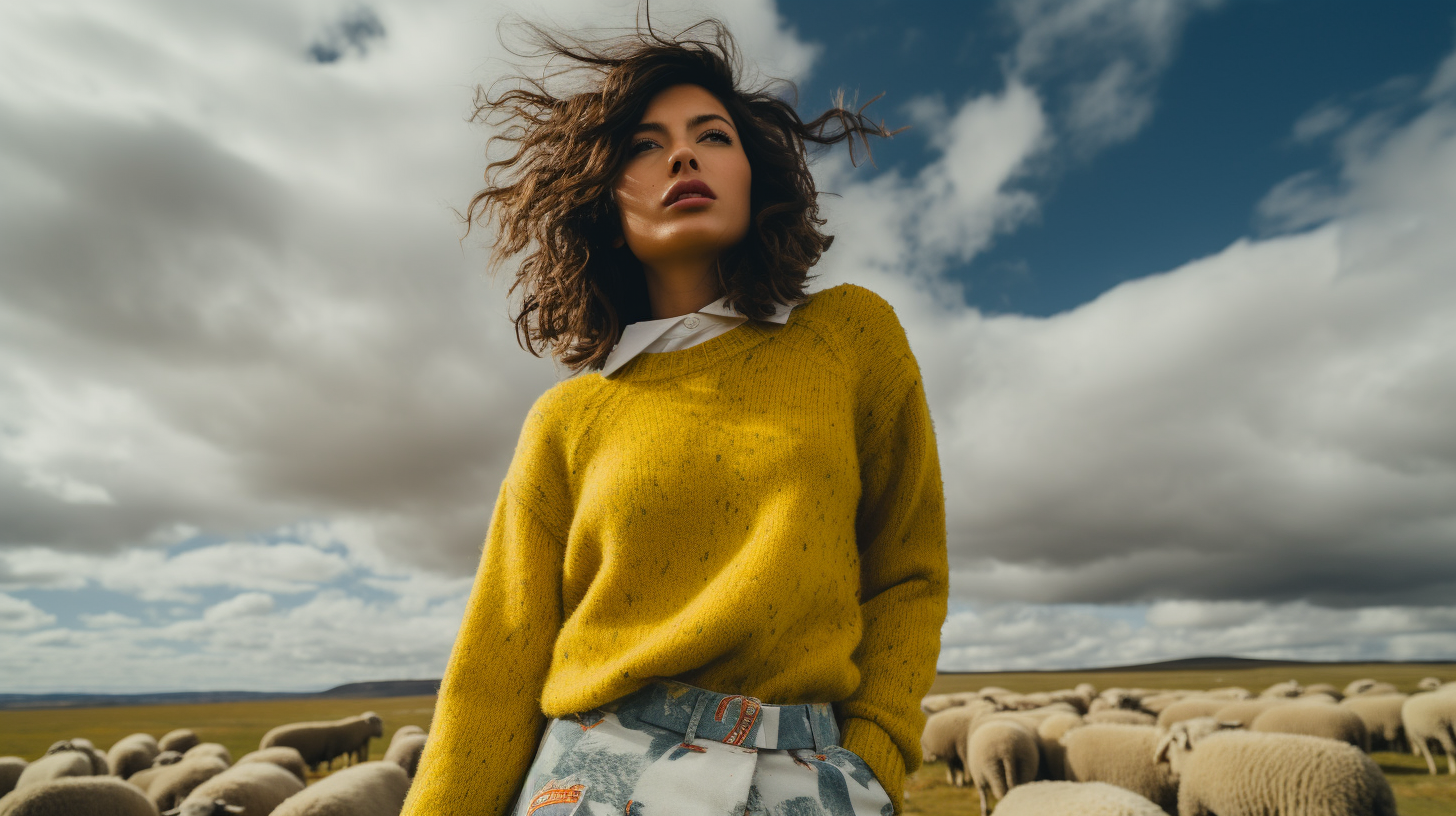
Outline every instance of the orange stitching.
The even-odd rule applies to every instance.
[[[574,804],[580,801],[586,785],[578,784],[565,788],[556,788],[543,791],[531,800],[527,812],[528,816],[539,809],[550,805],[561,804]]]
[[[751,730],[761,710],[761,704],[757,699],[740,695],[731,695],[721,700],[715,712],[715,721],[722,722],[729,704],[734,700],[740,701],[740,710],[737,720],[727,736],[722,741],[727,744],[734,745],[741,745]]]
[[[762,707],[755,698],[746,698],[743,704],[737,721],[723,742],[733,745],[741,745],[751,731]]]
[[[691,751],[702,753],[706,753],[708,749],[686,743],[681,743],[679,747]]]

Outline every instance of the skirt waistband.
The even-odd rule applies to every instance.
[[[657,680],[640,690],[604,707],[623,720],[634,719],[682,734],[686,745],[699,737],[736,746],[782,750],[813,749],[819,752],[839,743],[840,736],[832,706],[825,703],[780,706],[765,704],[753,697],[719,693],[671,680]]]

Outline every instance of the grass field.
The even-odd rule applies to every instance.
[[[371,759],[380,759],[394,731],[408,723],[428,728],[435,700],[433,696],[366,699],[305,700],[28,711],[0,711],[0,756],[13,755],[34,759],[56,740],[85,736],[103,750],[122,737],[139,731],[159,736],[176,727],[192,728],[203,741],[222,743],[237,758],[257,748],[260,739],[271,727],[288,722],[335,719],[372,710],[385,720],[384,738],[371,743]],[[1235,685],[1257,691],[1279,681],[1295,679],[1306,685],[1322,681],[1342,688],[1353,679],[1371,677],[1389,682],[1410,693],[1423,676],[1451,677],[1456,671],[1452,665],[1397,664],[1355,665],[1339,664],[1211,671],[1059,672],[939,675],[932,689],[934,693],[974,690],[991,684],[1021,692],[1052,690],[1089,682],[1101,689],[1115,686],[1178,689],[1200,689]],[[1373,755],[1395,791],[1401,816],[1451,816],[1456,813],[1456,778],[1446,773],[1430,776],[1422,759],[1405,754],[1379,753]],[[975,790],[947,786],[943,764],[924,766],[907,781],[906,813],[939,816],[979,816]]]
[[[384,721],[384,738],[371,741],[371,759],[381,759],[395,730],[410,723],[428,729],[435,700],[434,696],[361,699],[295,700],[163,706],[116,707],[25,711],[0,711],[0,756],[17,755],[33,761],[55,741],[84,736],[103,751],[128,733],[145,732],[158,737],[175,728],[192,728],[203,741],[222,743],[236,759],[258,748],[262,735],[275,726],[291,722],[336,719],[373,710]]]

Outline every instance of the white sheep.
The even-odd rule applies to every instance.
[[[1444,688],[1436,691],[1416,693],[1407,698],[1402,707],[1402,720],[1407,738],[1412,749],[1424,757],[1432,776],[1437,773],[1431,745],[1435,743],[1447,754],[1449,772],[1456,776],[1456,693],[1446,692]]]
[[[156,807],[136,788],[115,777],[94,775],[50,780],[16,790],[0,798],[0,816],[159,816]]]
[[[183,760],[209,756],[220,760],[230,767],[233,763],[230,751],[220,743],[210,742],[204,742],[194,746],[186,751],[182,756]]]
[[[383,736],[383,722],[375,712],[366,712],[362,714],[334,721],[293,723],[275,727],[265,734],[259,745],[259,749],[277,746],[288,746],[298,750],[311,770],[316,770],[319,764],[327,763],[329,770],[335,758],[345,757],[346,763],[351,759],[361,762],[367,759],[370,738]]]
[[[1065,749],[1060,740],[1068,732],[1084,725],[1083,718],[1075,714],[1063,712],[1052,715],[1042,720],[1035,730],[1042,761],[1042,772],[1039,776],[1052,780],[1063,780],[1067,778],[1065,760]]]
[[[1200,816],[1216,812],[1220,816],[1396,816],[1394,795],[1376,763],[1358,749],[1343,742],[1304,735],[1227,730],[1213,718],[1200,718],[1175,724],[1161,740],[1155,755],[1157,762],[1166,762],[1178,779],[1178,811],[1181,816]]]
[[[1248,727],[1249,731],[1300,734],[1338,740],[1352,745],[1368,753],[1370,743],[1368,733],[1363,721],[1354,711],[1336,704],[1299,702],[1293,704],[1275,707],[1256,717]]]
[[[1173,724],[1192,718],[1210,716],[1229,704],[1229,700],[1207,697],[1187,697],[1163,708],[1159,713],[1156,722],[1157,727],[1165,730]]]
[[[1155,716],[1159,715],[1169,706],[1196,695],[1196,692],[1181,690],[1174,690],[1151,695],[1143,698],[1139,701],[1139,708]]]
[[[1290,704],[1293,702],[1286,698],[1262,698],[1236,701],[1218,709],[1212,716],[1217,720],[1237,723],[1240,727],[1247,727],[1253,720],[1266,711],[1277,706]]]
[[[158,741],[160,751],[175,751],[183,753],[201,742],[197,735],[191,729],[175,729],[167,733]]]
[[[230,816],[234,814],[270,814],[285,800],[303,790],[305,786],[293,773],[269,762],[254,762],[235,766],[207,780],[192,791],[176,809],[168,811],[164,816]]]
[[[965,748],[962,752],[967,770],[980,798],[981,813],[990,814],[989,795],[999,799],[1015,786],[1035,780],[1040,762],[1040,754],[1033,730],[1010,718],[992,720],[978,726],[968,735]]]
[[[1245,700],[1252,699],[1256,696],[1250,691],[1242,687],[1221,687],[1204,691],[1203,696],[1225,699],[1236,700]]]
[[[1121,787],[1099,782],[1040,781],[1021,785],[1009,792],[996,807],[997,816],[1165,816],[1165,811],[1144,797]]]
[[[111,773],[124,779],[151,766],[160,752],[158,741],[148,733],[135,733],[124,737],[113,744],[107,753],[107,760]]]
[[[1331,684],[1325,683],[1316,683],[1305,687],[1300,696],[1302,698],[1308,698],[1314,695],[1328,695],[1334,702],[1338,702],[1343,699],[1344,695],[1338,688]]]
[[[71,739],[54,742],[48,749],[46,753],[51,754],[63,751],[75,751],[86,755],[91,766],[90,775],[104,776],[110,774],[110,768],[106,756],[98,750],[90,740],[83,738],[71,738]]]
[[[274,810],[271,816],[399,816],[411,782],[403,769],[393,762],[374,761],[359,764],[328,776],[287,799]]]
[[[296,749],[284,746],[277,746],[271,748],[250,752],[239,759],[236,765],[240,765],[255,762],[268,762],[283,768],[293,774],[302,782],[307,783],[307,769],[302,757]]]
[[[1049,693],[1054,702],[1060,702],[1070,704],[1076,709],[1078,715],[1086,713],[1096,692],[1079,689],[1065,689],[1055,690]]]
[[[923,698],[920,705],[922,712],[929,715],[963,704],[965,702],[948,694],[932,694]]]
[[[218,758],[210,756],[202,756],[192,759],[187,759],[170,766],[165,766],[160,773],[151,779],[147,789],[147,795],[160,811],[164,811],[176,807],[198,786],[209,779],[227,770],[228,766]]]
[[[1171,813],[1176,805],[1176,782],[1169,768],[1154,763],[1154,754],[1162,733],[1153,725],[1093,724],[1069,731],[1060,740],[1066,749],[1065,758],[1067,780],[1082,782],[1106,782],[1137,793]]]
[[[19,790],[28,786],[67,777],[84,777],[93,775],[93,768],[90,755],[82,751],[71,751],[67,750],[48,754],[28,764],[18,776],[14,789]]]
[[[1108,709],[1100,711],[1090,712],[1083,719],[1089,724],[1156,725],[1158,719],[1148,712],[1123,709]]]
[[[1364,678],[1349,682],[1344,691],[1344,696],[1348,698],[1361,695],[1371,695],[1399,693],[1399,689],[1392,684],[1385,682],[1377,681],[1372,678]]]
[[[925,763],[944,761],[947,766],[947,780],[949,784],[959,787],[966,785],[964,760],[957,747],[974,719],[983,714],[996,711],[995,704],[986,701],[978,700],[969,705],[962,705],[933,714],[927,720],[921,736],[922,758]]]
[[[1295,680],[1289,680],[1284,682],[1273,684],[1260,693],[1260,698],[1291,698],[1298,697],[1303,691],[1303,687]]]
[[[396,733],[384,755],[384,760],[399,764],[411,778],[415,776],[423,749],[427,739],[424,733],[406,732],[402,734]]]
[[[1418,689],[1422,691],[1434,691],[1442,686],[1442,682],[1439,678],[1433,677],[1424,677],[1418,683]]]
[[[15,785],[28,763],[24,758],[16,756],[5,756],[0,758],[0,797],[14,789]]]
[[[1408,696],[1403,694],[1383,695],[1360,695],[1341,701],[1340,705],[1356,714],[1364,723],[1370,739],[1370,749],[1376,751],[1407,751],[1410,746],[1406,738],[1402,715],[1403,705]]]

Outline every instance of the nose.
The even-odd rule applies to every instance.
[[[698,163],[695,155],[689,147],[684,146],[676,150],[668,157],[671,165],[671,173],[675,175],[683,172],[684,165],[690,166],[694,171],[699,169]]]

